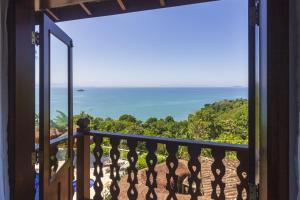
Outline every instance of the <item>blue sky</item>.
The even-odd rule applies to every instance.
[[[74,85],[78,87],[94,86],[99,87],[138,87],[197,86],[247,86],[247,76],[247,4],[247,0],[222,0],[222,1],[199,4],[141,12],[58,23],[61,28],[74,40]]]

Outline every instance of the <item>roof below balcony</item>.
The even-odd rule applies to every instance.
[[[214,1],[217,0],[36,0],[35,7],[36,11],[46,11],[51,17],[55,21],[63,21],[96,17],[127,13],[155,9],[184,5],[207,2]]]

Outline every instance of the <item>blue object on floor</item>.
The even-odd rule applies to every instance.
[[[35,177],[35,200],[39,200],[39,174],[36,174]]]
[[[35,200],[39,200],[39,174],[36,174],[35,179]],[[72,184],[73,186],[74,191],[76,191],[76,188],[77,182],[75,179]],[[92,179],[90,179],[90,188],[93,187],[94,183],[94,180]]]

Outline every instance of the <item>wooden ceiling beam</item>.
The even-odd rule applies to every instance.
[[[49,9],[45,9],[48,14],[54,19],[56,20],[54,21],[59,21],[60,19]]]
[[[90,10],[88,9],[84,3],[80,3],[79,5],[80,5],[83,10],[84,10],[87,15],[91,16],[92,14]]]
[[[160,6],[163,7],[166,5],[165,0],[159,0],[160,2]]]
[[[103,0],[41,0],[41,9],[45,9],[58,8],[68,6],[77,5],[81,5],[85,3],[92,2],[100,2]]]
[[[79,6],[72,6],[60,7],[51,9],[60,19],[60,21],[65,21],[78,19],[82,19],[94,17],[107,16],[111,15],[127,13],[148,10],[157,9],[169,7],[199,3],[211,2],[217,0],[179,0],[165,1],[165,6],[163,7],[160,4],[159,0],[126,0],[126,2],[122,1],[126,10],[120,9],[120,5],[114,0],[100,0],[101,3],[94,2],[90,2],[85,4],[92,12],[92,16],[85,14]],[[67,0],[60,0],[65,1]],[[50,1],[46,0],[44,1]],[[76,0],[71,0],[74,1]]]
[[[123,1],[124,0],[117,0],[118,3],[121,9],[124,11],[126,10],[126,7]]]

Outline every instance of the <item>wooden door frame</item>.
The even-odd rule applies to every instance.
[[[260,76],[259,80],[260,98],[260,192],[261,199],[287,199],[289,193],[289,90],[289,2],[285,0],[261,0],[261,18],[260,25],[261,41]],[[34,149],[34,112],[35,108],[34,104],[35,76],[35,50],[34,46],[31,42],[31,35],[34,30],[35,19],[34,0],[10,0],[8,20],[9,41],[9,109],[8,142],[9,170],[11,199],[21,199],[34,197],[34,167],[31,162]]]
[[[71,150],[72,145],[73,127],[73,83],[72,85],[73,78],[72,69],[73,71],[72,60],[72,53],[73,43],[71,38],[65,33],[44,13],[40,13],[38,17],[40,28],[40,99],[40,107],[39,111],[40,113],[40,152],[40,171],[40,181],[44,187],[40,189],[40,199],[53,199],[47,190],[50,189],[59,192],[63,195],[67,195],[71,198],[72,176],[71,176],[73,165],[73,150]],[[68,65],[67,63],[68,77],[67,76],[68,84],[68,113],[68,139],[66,140],[68,145],[68,150],[67,152],[68,158],[61,168],[56,173],[52,178],[49,172],[50,170],[50,162],[51,146],[49,130],[50,130],[51,84],[51,63],[50,65],[51,57],[50,53],[51,51],[51,44],[50,39],[51,35],[57,39],[67,47],[67,57]],[[62,187],[62,183],[66,183],[66,182],[70,183],[67,193],[57,188]],[[66,180],[65,177],[69,177]]]
[[[8,148],[9,170],[10,194],[10,199],[24,199],[25,196],[33,200],[34,196],[34,165],[32,165],[32,152],[34,152],[34,143],[35,95],[35,48],[31,40],[31,35],[34,30],[35,21],[34,4],[34,0],[10,0],[9,4],[7,24],[8,28],[9,74],[8,73],[9,83],[9,110],[8,133]]]
[[[290,57],[289,48],[289,1],[285,0],[261,0],[260,17],[260,77],[259,81],[260,89],[260,165],[260,199],[280,199],[284,200],[289,199],[289,145],[290,129],[289,125],[290,119],[289,113],[290,109],[289,100],[290,100],[289,93],[289,67],[290,69],[289,61]]]

